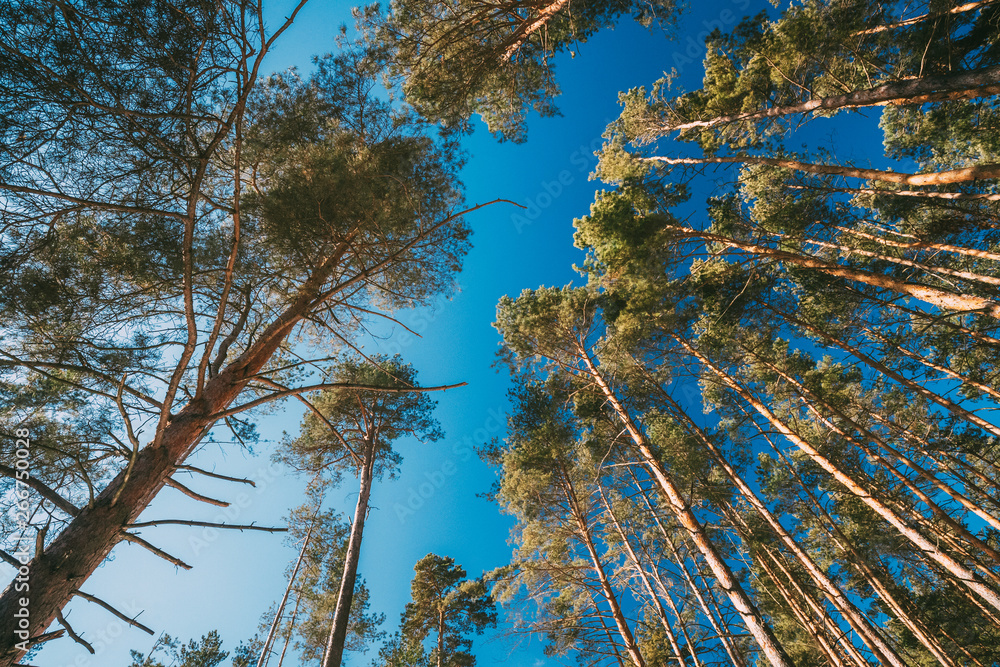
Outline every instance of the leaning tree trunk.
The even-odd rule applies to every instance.
[[[360,477],[360,489],[351,531],[334,615],[326,645],[323,667],[340,667],[347,635],[351,608],[354,594],[361,546],[373,478],[373,471],[376,449],[374,438],[369,438],[365,448],[365,454]]]
[[[929,102],[992,96],[1000,93],[1000,66],[948,74],[927,76],[887,83],[870,89],[851,92],[847,94],[820,98],[796,104],[769,108],[761,111],[716,117],[712,119],[665,125],[659,130],[664,133],[694,129],[706,129],[735,122],[755,121],[816,111],[825,111],[891,104],[921,104]]]
[[[637,490],[669,550],[668,557],[674,562],[709,622],[713,630],[720,639],[733,667],[746,667],[746,663],[732,642],[733,633],[726,620],[710,586],[706,583],[706,591],[711,598],[713,608],[710,608],[695,579],[689,572],[683,556],[672,542],[672,537],[664,526],[647,494],[633,470],[629,469],[629,473],[636,485]],[[666,599],[670,599],[669,592],[655,568],[652,574],[663,592]],[[684,627],[683,621],[678,614],[678,622]],[[640,547],[648,554],[644,545],[640,541]]]
[[[851,493],[893,527],[926,557],[939,565],[965,587],[995,609],[1000,610],[1000,593],[980,581],[973,572],[945,552],[923,534],[911,526],[908,522],[881,500],[878,493],[866,488],[851,477],[783,422],[765,405],[727,373],[719,368],[702,354],[678,337],[674,336],[675,340],[738,395],[781,434],[807,455],[821,468],[831,475]]]
[[[767,165],[815,174],[855,178],[915,186],[934,186],[989,179],[1000,179],[1000,164],[994,163],[943,171],[918,174],[869,169],[847,166],[810,163],[784,158],[773,158],[748,155],[689,158],[672,158],[655,156],[637,159],[646,162],[658,162],[671,165],[742,164]]]
[[[957,294],[929,286],[901,281],[886,275],[849,267],[814,257],[771,248],[705,231],[668,225],[663,228],[675,233],[684,238],[712,241],[756,255],[819,271],[837,277],[912,297],[946,311],[968,311],[979,312],[1000,320],[1000,302],[969,294]]]
[[[605,494],[603,488],[598,480],[598,488],[599,494],[624,548],[627,556],[643,584],[656,611],[659,619],[674,653],[674,658],[678,663],[680,667],[684,667],[685,663],[679,645],[661,601],[650,581],[647,573],[638,556],[632,547],[627,535]],[[695,652],[693,644],[682,627],[691,655],[696,667],[700,667],[700,662]],[[674,612],[680,618],[675,607]]]
[[[594,364],[587,351],[580,345],[577,351],[586,368],[586,373],[595,382],[625,428],[660,488],[664,493],[675,516],[697,546],[721,588],[725,591],[747,628],[758,644],[770,664],[774,667],[795,667],[793,663],[752,601],[746,593],[726,561],[721,557],[705,530],[669,473],[653,452],[643,433],[639,430],[631,416]]]
[[[774,532],[782,543],[788,548],[808,574],[817,588],[827,596],[838,611],[848,622],[851,627],[879,660],[897,667],[904,667],[904,663],[891,646],[886,643],[876,628],[871,625],[864,615],[803,549],[753,490],[729,463],[722,452],[669,395],[665,397],[688,432],[695,436],[746,500]]]
[[[43,633],[90,575],[104,562],[114,547],[123,539],[128,527],[150,503],[175,470],[191,453],[204,434],[213,426],[217,418],[240,394],[253,376],[263,368],[297,324],[319,298],[321,287],[346,249],[346,244],[341,252],[327,259],[303,286],[295,300],[269,325],[257,342],[206,384],[202,393],[196,396],[178,413],[172,417],[160,433],[155,446],[148,446],[139,451],[130,470],[120,472],[89,505],[76,511],[72,521],[55,540],[30,562],[30,584],[28,637],[33,638]],[[26,653],[16,632],[18,628],[15,613],[23,593],[16,592],[13,581],[0,597],[0,667],[12,667]]]
[[[592,567],[600,586],[602,595],[608,604],[617,629],[631,661],[635,667],[645,667],[646,664],[619,602],[616,593],[607,576],[601,559],[594,544],[588,519],[581,506],[568,472],[561,465],[561,471],[563,479],[563,488],[567,502],[579,532],[579,538],[587,550],[592,563]]]

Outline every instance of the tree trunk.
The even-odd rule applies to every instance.
[[[1000,193],[977,193],[903,190],[897,190],[866,188],[826,187],[786,184],[786,188],[798,190],[806,189],[832,193],[859,194],[879,195],[909,197],[964,201],[1000,201]]]
[[[847,560],[862,576],[895,616],[944,667],[957,667],[923,623],[918,618],[914,618],[904,607],[903,603],[866,560],[854,547],[843,533],[834,519],[813,494],[790,461],[785,456],[768,438],[768,443],[790,472],[811,503],[812,513],[823,526],[836,546],[847,556]]]
[[[103,563],[126,529],[150,503],[179,464],[183,462],[216,420],[213,416],[223,411],[238,397],[252,377],[260,371],[305,314],[315,305],[320,289],[347,248],[346,243],[342,251],[326,260],[303,286],[295,300],[268,326],[257,342],[206,384],[203,392],[172,417],[159,435],[156,446],[148,446],[140,450],[130,471],[120,472],[89,506],[83,508],[49,546],[29,564],[31,592],[29,606],[28,637],[35,637],[43,633],[90,575]],[[0,597],[0,667],[12,667],[23,655],[14,615],[23,594],[16,592],[13,581]]]
[[[776,366],[762,359],[744,345],[740,347],[795,388],[807,409],[822,423],[859,449],[874,462],[878,463],[924,503],[933,513],[973,546],[981,550],[1000,564],[1000,553],[972,534],[935,502],[922,490],[893,466],[880,454],[851,435],[820,412],[817,406],[823,407],[859,433],[869,439],[923,479],[973,513],[996,530],[1000,530],[1000,523],[997,519],[881,438],[858,423],[840,409],[833,407]]]
[[[939,172],[915,174],[833,165],[809,163],[783,158],[773,158],[743,155],[739,156],[705,157],[701,158],[671,158],[656,156],[638,159],[642,161],[659,162],[671,165],[692,165],[730,163],[770,165],[814,174],[831,175],[917,186],[933,186],[966,182],[979,180],[1000,178],[1000,164],[986,164]]]
[[[730,627],[723,628],[718,624],[726,622],[710,587],[706,584],[707,592],[711,597],[716,614],[713,614],[694,578],[687,569],[683,556],[673,543],[672,537],[663,525],[644,489],[633,471],[630,468],[629,472],[636,484],[637,489],[670,551],[669,557],[675,562],[687,585],[695,597],[713,629],[720,638],[732,665],[736,667],[746,667],[745,661],[731,641]],[[666,592],[666,587],[660,579],[658,574],[654,572],[658,584]]]
[[[621,540],[629,560],[635,569],[648,593],[673,650],[679,666],[685,667],[685,663],[672,628],[670,624],[665,610],[659,597],[649,581],[649,577],[636,553],[632,547],[625,531],[614,512],[598,480],[598,488],[602,501]],[[689,637],[685,636],[691,655],[697,667],[701,666]],[[681,620],[675,608],[674,613]]]
[[[918,284],[903,282],[889,276],[843,266],[814,257],[773,249],[709,232],[703,232],[690,228],[667,225],[664,229],[675,232],[686,238],[698,238],[723,244],[749,253],[808,268],[818,270],[826,274],[858,282],[916,298],[943,310],[980,312],[993,318],[1000,319],[1000,303],[973,295],[954,294],[943,290]]]
[[[865,354],[858,349],[846,343],[840,338],[831,335],[819,328],[774,308],[767,306],[790,323],[803,328],[819,336],[833,345],[842,349],[863,362],[873,369],[894,380],[911,390],[946,409],[957,417],[963,419],[996,436],[1000,437],[1000,429],[966,409],[892,370],[883,364]]]
[[[437,652],[436,659],[437,667],[443,667],[444,661],[444,647],[445,625],[445,610],[443,601],[442,600],[439,616],[437,643]]]
[[[538,12],[537,18],[533,20],[529,17],[525,19],[515,32],[506,40],[506,48],[501,59],[504,63],[509,62],[516,53],[533,33],[545,26],[558,11],[569,5],[570,0],[557,0],[541,8]]]
[[[895,667],[906,667],[904,663],[895,652],[883,639],[877,629],[870,624],[861,612],[802,548],[753,490],[732,467],[719,449],[715,445],[672,398],[666,395],[665,399],[670,403],[678,418],[684,423],[686,430],[697,438],[748,502],[792,553],[821,591],[828,596],[834,606],[844,617],[851,627],[879,660]]]
[[[268,661],[271,650],[282,615],[289,596],[293,587],[300,567],[308,547],[312,532],[315,526],[316,517],[314,516],[303,542],[297,559],[289,579],[287,587],[275,613],[275,616],[266,639],[259,659],[257,663],[257,667],[264,667]]]
[[[613,587],[608,579],[602,562],[593,542],[588,521],[583,512],[572,483],[566,470],[562,468],[563,485],[568,503],[579,531],[580,537],[587,550],[600,586],[602,594],[608,603],[619,634],[624,644],[630,659],[636,667],[645,667],[645,661],[642,656],[620,605]]]
[[[829,664],[835,667],[845,667],[838,653],[828,640],[825,633],[801,606],[791,593],[782,583],[775,573],[766,562],[765,558],[759,557],[756,560],[789,608],[801,627],[805,629],[812,638],[814,642],[826,658]],[[866,663],[859,663],[854,660],[854,667],[866,667]],[[833,635],[838,637],[842,634],[838,629]],[[773,559],[773,555],[768,552],[766,555]]]
[[[771,108],[755,112],[716,117],[712,119],[664,125],[660,131],[667,132],[710,128],[734,122],[754,121],[796,114],[892,104],[921,104],[929,102],[986,97],[1000,93],[1000,66],[984,69],[947,74],[918,77],[911,79],[891,82],[870,89],[851,92],[847,94],[820,98],[796,104]]]
[[[881,244],[903,249],[941,251],[993,261],[1000,262],[1000,254],[976,249],[944,244],[923,242],[918,240],[908,242],[898,241],[860,231],[852,228],[837,226],[833,229],[855,236],[874,241]],[[896,232],[890,232],[903,236],[907,236]],[[908,238],[917,238],[911,236]]]
[[[360,473],[360,489],[346,554],[335,611],[327,641],[322,667],[340,667],[348,630],[364,528],[372,485],[376,450],[376,444],[373,437],[368,437],[365,446],[364,460]]]
[[[865,36],[916,24],[922,22],[947,16],[970,11],[981,8],[994,3],[998,0],[979,0],[979,1],[967,3],[953,7],[947,11],[931,13],[887,24],[880,25],[853,33],[852,36]]]
[[[285,639],[277,667],[282,667],[284,659],[292,637],[295,628],[295,624],[302,599],[301,590],[296,598],[296,603],[289,621],[288,631],[285,635]]]
[[[581,345],[578,351],[586,366],[587,372],[596,383],[629,434],[647,466],[668,499],[675,516],[691,537],[708,564],[720,587],[726,592],[750,633],[754,636],[763,653],[773,667],[795,667],[728,565],[715,548],[704,529],[666,469],[653,453],[645,437],[637,427],[626,409],[591,360],[588,352]]]
[[[703,355],[675,335],[675,340],[695,357],[772,425],[781,434],[806,454],[824,470],[830,474],[848,490],[917,547],[923,554],[941,566],[963,585],[972,591],[995,609],[1000,610],[1000,594],[979,580],[973,572],[957,561],[918,531],[906,523],[899,515],[880,500],[877,493],[870,492],[843,471],[774,415],[769,409],[729,375],[717,367]]]

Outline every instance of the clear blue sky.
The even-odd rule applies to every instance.
[[[468,382],[470,386],[438,395],[437,415],[447,438],[435,444],[401,443],[402,475],[375,488],[359,567],[372,591],[372,609],[387,614],[386,629],[391,633],[407,600],[414,562],[430,552],[453,557],[473,576],[508,562],[511,548],[507,541],[512,522],[476,495],[490,488],[495,476],[468,448],[502,434],[508,379],[491,368],[499,339],[491,326],[499,297],[542,285],[562,285],[580,279],[571,266],[583,257],[572,245],[573,218],[586,214],[598,184],[588,180],[606,123],[618,116],[617,92],[652,82],[676,66],[686,90],[700,87],[704,35],[712,28],[731,29],[740,17],[770,6],[755,0],[696,2],[685,15],[674,41],[628,22],[585,43],[575,58],[558,58],[561,118],[530,119],[529,140],[523,144],[498,144],[481,125],[465,145],[472,156],[463,174],[469,205],[503,197],[531,207],[527,213],[502,204],[470,215],[474,245],[460,278],[460,293],[431,310],[401,316],[422,338],[399,336],[366,344],[366,351],[399,352],[418,368],[423,384]],[[124,543],[82,589],[126,609],[145,609],[140,621],[185,640],[217,628],[229,649],[255,633],[262,613],[279,598],[285,586],[284,569],[296,552],[277,534],[228,532],[217,534],[187,527],[146,528],[144,536],[195,567],[190,571],[179,570],[139,548]],[[233,444],[205,446],[192,464],[259,481],[256,489],[195,477],[190,485],[202,493],[235,502],[228,511],[195,502],[166,488],[142,518],[192,518],[278,525],[289,508],[300,503],[304,481],[270,465],[270,449],[283,430],[295,431],[299,416],[297,404],[258,423],[263,440],[257,456],[249,457]],[[147,650],[153,639],[128,628],[102,610],[78,599],[69,606],[68,621],[101,651],[95,658],[67,639],[54,642],[33,661],[45,667],[82,666],[125,667],[129,648]],[[271,71],[294,65],[308,72],[311,56],[331,50],[338,24],[350,21],[350,3],[312,0],[268,62]],[[476,641],[479,665],[505,664],[530,667],[558,664],[544,657],[538,642]],[[349,481],[330,500],[350,513],[357,495]],[[348,656],[348,666],[369,665],[374,653]],[[272,27],[291,3],[280,2],[273,7]]]

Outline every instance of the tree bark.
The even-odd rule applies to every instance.
[[[811,503],[812,513],[823,526],[836,546],[847,556],[847,560],[862,576],[895,616],[944,667],[956,667],[954,661],[950,658],[924,623],[907,612],[902,601],[898,597],[882,579],[875,570],[855,548],[843,533],[838,525],[808,487],[792,464],[769,438],[765,438],[777,456],[781,459]]]
[[[510,37],[506,40],[507,44],[501,60],[505,63],[510,61],[511,59],[533,33],[545,26],[558,11],[569,5],[570,0],[557,0],[539,9],[538,16],[534,20],[526,19]]]
[[[634,471],[629,470],[637,489],[670,551],[669,557],[675,562],[685,581],[709,621],[712,628],[719,637],[732,664],[736,667],[746,667],[746,663],[736,647],[732,645],[730,627],[720,627],[719,623],[726,623],[713,592],[706,582],[706,588],[715,609],[715,615],[711,610],[695,579],[688,570],[682,554],[673,543],[672,538],[658,517],[655,509],[648,497],[646,492],[635,475]],[[667,589],[655,572],[654,575],[662,590]]]
[[[631,661],[637,667],[645,667],[646,663],[640,651],[619,603],[615,592],[607,576],[602,562],[594,544],[587,518],[584,514],[575,490],[567,472],[563,468],[562,473],[564,489],[568,503],[578,528],[580,537],[587,550],[600,585],[602,594],[609,606],[618,631]]]
[[[257,667],[264,667],[268,661],[271,650],[284,609],[298,574],[299,569],[304,558],[315,524],[316,517],[314,516],[306,535],[303,540],[302,546],[288,582],[286,589],[275,613],[275,616],[270,628],[262,650],[261,655],[257,663]]]
[[[699,158],[670,158],[657,156],[638,159],[642,161],[659,162],[671,165],[690,164],[711,164],[732,163],[768,165],[816,174],[831,175],[917,186],[933,186],[966,182],[979,180],[1000,178],[1000,164],[986,164],[938,172],[915,174],[833,165],[816,164],[781,158],[773,158],[746,155],[742,156],[707,157]]]
[[[663,396],[674,410],[678,419],[682,421],[687,431],[696,437],[709,453],[710,457],[720,466],[745,499],[791,552],[810,576],[818,588],[826,594],[839,612],[845,617],[851,627],[879,660],[897,667],[906,667],[904,663],[892,648],[886,643],[877,630],[867,620],[861,612],[801,547],[753,490],[733,468],[720,450],[690,418],[684,410],[664,391]]]
[[[649,577],[636,553],[632,547],[625,531],[613,510],[598,480],[598,489],[603,503],[625,549],[627,557],[634,567],[650,597],[662,626],[666,633],[672,649],[676,653],[674,657],[680,667],[685,667],[685,663],[672,628],[667,617],[666,611],[659,597],[649,581]],[[689,637],[685,636],[691,656],[697,667],[701,666]],[[673,609],[679,620],[680,618],[677,609]]]
[[[1000,93],[1000,67],[988,68],[942,75],[925,76],[887,83],[870,89],[855,91],[848,94],[826,97],[749,113],[721,116],[711,119],[664,125],[660,131],[664,133],[694,129],[706,129],[734,122],[754,121],[816,111],[825,111],[891,104],[921,104],[929,102],[992,96]]]
[[[322,667],[340,667],[348,630],[350,614],[356,582],[358,565],[365,523],[367,516],[369,500],[372,486],[376,449],[374,438],[370,437],[366,443],[364,460],[361,469],[359,494],[347,549],[335,611],[327,641]]]
[[[326,260],[300,290],[298,296],[267,328],[256,343],[207,383],[201,396],[192,400],[167,423],[156,443],[140,450],[129,474],[123,472],[114,478],[89,506],[80,509],[73,520],[47,548],[30,563],[29,637],[35,637],[44,632],[78,588],[105,560],[129,524],[133,523],[156,495],[179,464],[183,462],[214,423],[215,417],[236,399],[256,373],[260,371],[319,297],[320,289],[341,257],[336,254]],[[12,667],[25,653],[17,647],[19,639],[15,614],[23,594],[15,591],[13,581],[0,597],[0,667]]]
[[[594,365],[588,353],[581,345],[578,352],[586,367],[586,372],[599,387],[606,400],[625,427],[647,466],[668,499],[675,516],[691,537],[708,564],[720,587],[726,592],[747,628],[754,637],[772,667],[795,667],[792,662],[724,559],[719,555],[704,529],[666,469],[653,453],[646,439],[601,373]]]
[[[843,266],[817,258],[774,249],[716,234],[700,231],[690,228],[668,225],[663,228],[687,238],[698,238],[723,244],[750,253],[807,268],[818,270],[829,275],[850,280],[913,297],[943,310],[980,312],[996,319],[1000,319],[1000,303],[985,298],[972,295],[955,294],[939,289],[918,284],[904,282],[888,276]]]
[[[865,36],[917,24],[925,21],[965,12],[972,11],[994,3],[998,0],[979,0],[979,1],[967,3],[953,7],[947,11],[941,12],[930,13],[892,23],[881,25],[855,32],[852,36]]]
[[[675,335],[675,340],[718,377],[723,384],[729,387],[772,425],[781,434],[806,454],[824,470],[830,474],[843,486],[917,547],[924,555],[940,565],[958,581],[995,609],[1000,610],[1000,594],[979,580],[972,571],[941,550],[937,545],[907,523],[893,510],[880,500],[877,493],[870,492],[844,472],[809,443],[798,435],[727,373],[721,370],[703,355]]]

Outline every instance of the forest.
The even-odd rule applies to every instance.
[[[0,3],[0,552],[0,667],[486,667],[490,665],[612,667],[1000,667],[1000,3],[996,0],[715,0],[395,0],[364,6],[321,0],[8,0]]]

